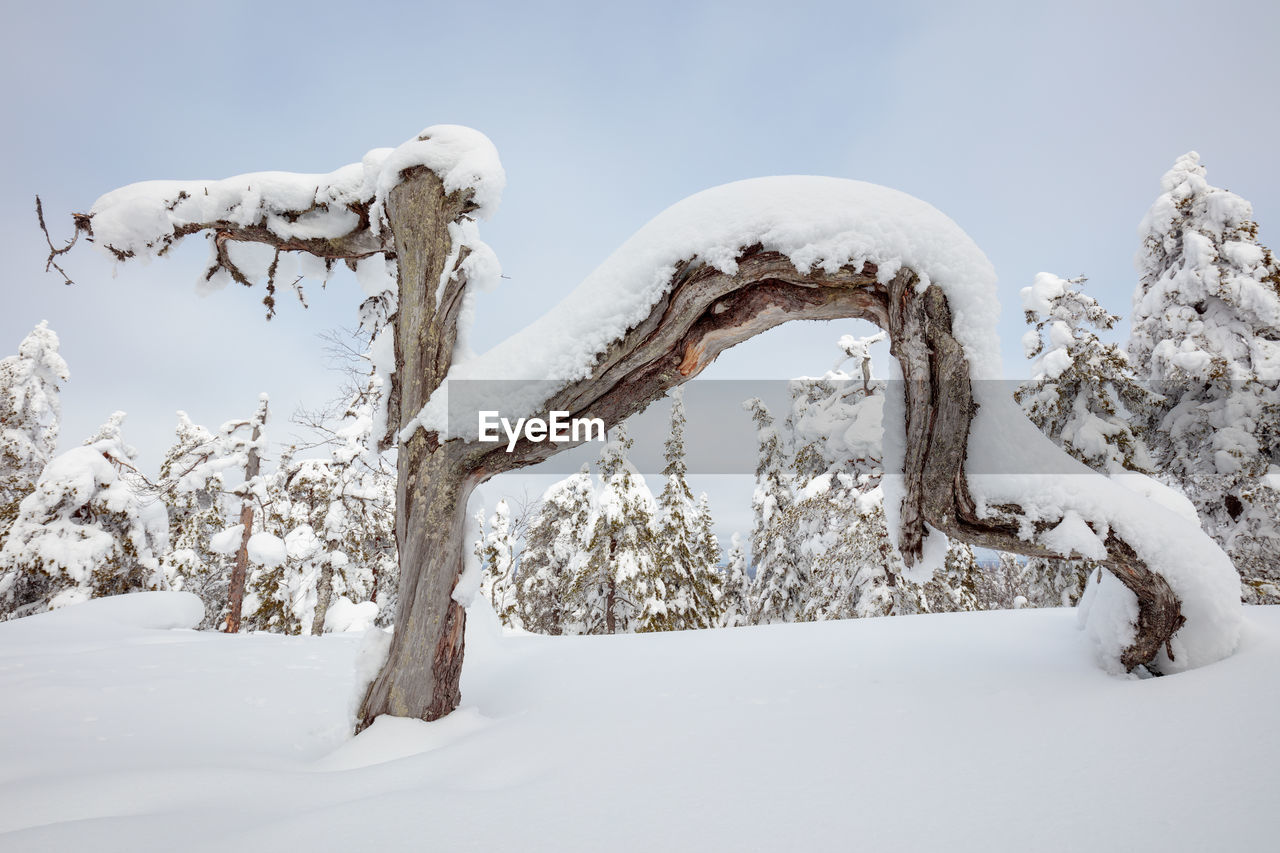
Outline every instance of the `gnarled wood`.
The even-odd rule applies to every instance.
[[[927,524],[963,541],[1038,556],[1059,556],[1018,536],[1020,507],[1008,507],[992,516],[980,516],[968,491],[963,467],[974,406],[967,361],[953,331],[945,295],[934,285],[919,293],[915,275],[904,269],[886,286],[877,283],[875,267],[800,274],[784,256],[755,247],[744,251],[732,276],[703,265],[685,265],[676,272],[671,292],[601,357],[590,375],[552,394],[539,414],[545,418],[553,409],[602,419],[612,427],[699,373],[722,351],[788,320],[850,318],[866,319],[887,329],[906,378],[906,491],[901,516],[900,544],[908,564],[919,558]],[[504,446],[453,439],[440,444],[418,431],[401,451],[402,478],[410,483],[402,501],[402,595],[392,656],[371,688],[361,712],[361,728],[383,713],[434,719],[457,705],[463,611],[447,597],[462,567],[462,512],[473,485],[499,473],[533,465],[572,445],[520,440],[509,453]],[[1139,598],[1138,636],[1122,661],[1128,669],[1151,661],[1182,623],[1178,600],[1163,579],[1143,565],[1131,548],[1111,535],[1107,565]],[[414,412],[424,399],[415,394],[403,411]],[[402,384],[409,402],[410,378]]]

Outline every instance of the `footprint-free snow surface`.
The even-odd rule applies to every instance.
[[[503,634],[482,603],[471,608],[461,709],[436,723],[384,718],[356,739],[349,736],[360,634],[297,638],[268,635],[226,636],[183,629],[200,612],[186,593],[156,593],[95,601],[0,626],[0,851],[592,851],[747,850],[1274,851],[1280,835],[1274,799],[1280,777],[1280,607],[1248,607],[1239,651],[1218,663],[1162,679],[1122,679],[1099,670],[1070,610],[970,613],[651,635],[559,638]]]

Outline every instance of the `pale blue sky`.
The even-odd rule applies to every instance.
[[[1199,149],[1212,181],[1253,201],[1264,243],[1280,244],[1280,176],[1275,165],[1278,9],[1273,3],[966,3],[833,4],[725,3],[570,4],[470,3],[9,3],[1,61],[5,74],[0,246],[6,259],[0,350],[8,354],[41,318],[60,334],[73,376],[64,393],[64,444],[77,443],[117,407],[128,412],[127,435],[153,468],[170,437],[177,408],[210,425],[249,413],[260,390],[276,400],[276,434],[284,439],[293,406],[325,400],[334,380],[321,366],[316,332],[353,321],[356,286],[346,279],[312,295],[310,311],[283,299],[278,319],[265,323],[257,293],[233,289],[202,299],[192,292],[206,249],[198,240],[171,259],[118,270],[93,251],[79,251],[69,262],[74,289],[45,274],[31,200],[41,192],[56,234],[66,232],[65,211],[87,209],[98,195],[121,184],[152,178],[215,178],[253,170],[327,171],[438,122],[468,124],[491,136],[510,179],[501,210],[482,230],[511,279],[481,302],[473,339],[480,349],[518,328],[570,289],[634,230],[670,203],[716,183],[767,174],[825,174],[879,182],[924,198],[955,219],[990,256],[1001,278],[1001,338],[1008,375],[1024,375],[1018,290],[1038,271],[1089,275],[1093,292],[1118,314],[1129,311],[1137,224],[1177,154]],[[840,329],[796,325],[728,353],[710,376],[761,378],[818,372],[829,366]]]

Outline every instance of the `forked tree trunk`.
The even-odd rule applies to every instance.
[[[464,516],[471,489],[491,476],[537,463],[571,445],[520,441],[509,454],[500,446],[440,438],[419,430],[399,443],[396,429],[407,425],[442,382],[452,362],[465,286],[461,252],[446,276],[452,243],[449,226],[476,209],[470,189],[446,194],[440,178],[422,165],[403,170],[385,200],[389,229],[373,216],[377,198],[347,199],[340,221],[349,223],[349,233],[323,237],[280,236],[278,222],[334,212],[317,195],[307,207],[287,212],[263,208],[254,222],[222,217],[193,223],[179,217],[146,250],[158,255],[186,236],[206,231],[214,238],[215,258],[207,276],[223,273],[244,284],[251,284],[227,251],[233,241],[265,244],[280,252],[305,252],[331,263],[380,256],[397,260],[400,298],[395,324],[396,373],[389,391],[389,433],[381,444],[400,447],[396,535],[401,565],[400,599],[390,657],[368,690],[360,715],[360,729],[383,713],[434,720],[458,705],[465,613],[451,597],[462,567]],[[676,267],[669,291],[640,323],[613,342],[587,375],[553,395],[539,415],[555,410],[617,424],[704,369],[719,352],[790,319],[862,318],[886,329],[906,380],[906,494],[901,511],[900,547],[909,564],[920,556],[926,523],[969,543],[1037,556],[1058,556],[1019,537],[1022,507],[1008,505],[980,518],[966,484],[964,462],[974,405],[967,364],[953,333],[947,301],[936,285],[918,293],[914,274],[904,269],[887,286],[877,282],[874,267],[800,274],[786,257],[756,246],[743,249],[732,276],[691,260]],[[1137,637],[1122,659],[1129,668],[1151,661],[1183,623],[1179,601],[1166,581],[1143,564],[1132,548],[1109,532],[1105,565],[1138,597]],[[246,562],[243,546],[232,586],[228,630],[238,630]],[[93,214],[76,214],[75,229],[93,238]],[[173,211],[186,195],[185,189],[160,205],[159,216]],[[49,267],[75,244],[74,237],[63,249],[50,244]],[[138,247],[103,245],[123,261]],[[269,273],[267,305],[274,305],[274,272]],[[247,537],[252,519],[252,506],[242,512]]]

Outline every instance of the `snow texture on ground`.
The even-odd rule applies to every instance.
[[[650,635],[570,638],[503,634],[482,603],[470,611],[462,708],[435,724],[385,718],[355,740],[348,735],[359,633],[318,637],[230,636],[172,628],[196,615],[186,593],[159,593],[102,600],[0,625],[0,850],[190,851],[655,850],[1241,851],[1274,849],[1280,821],[1273,803],[1280,747],[1273,716],[1280,699],[1280,608],[1248,608],[1240,652],[1216,664],[1162,679],[1119,679],[1096,669],[1070,610],[967,613]]]

